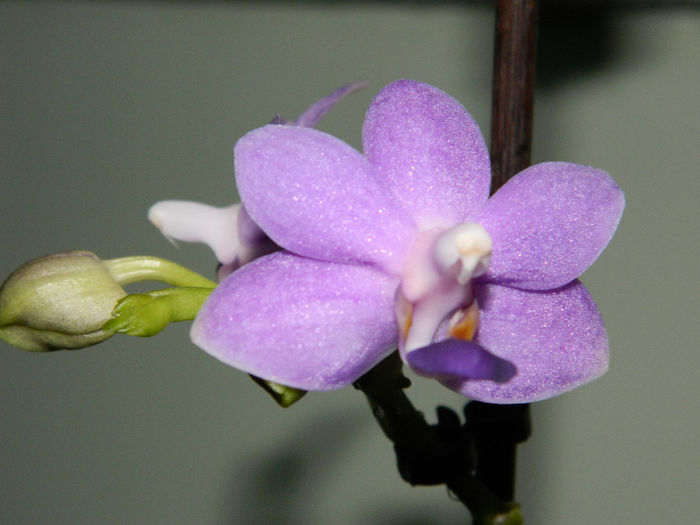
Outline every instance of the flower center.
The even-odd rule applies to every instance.
[[[455,275],[458,282],[463,285],[467,283],[472,279],[483,275],[486,271],[490,262],[492,250],[492,240],[484,228],[476,222],[465,222],[446,231],[437,239],[434,249],[434,257],[439,267],[446,273]]]
[[[408,352],[431,344],[440,325],[450,315],[446,336],[471,341],[477,329],[479,316],[478,305],[473,297],[471,281],[485,273],[490,262],[492,250],[492,240],[484,228],[477,223],[466,222],[445,230],[432,230],[421,233],[413,247],[403,271],[401,286],[396,297],[396,313],[403,351]]]

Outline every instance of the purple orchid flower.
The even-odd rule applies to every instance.
[[[216,207],[199,202],[176,200],[168,200],[156,203],[149,209],[148,218],[163,234],[171,242],[179,241],[204,243],[210,247],[220,263],[219,277],[223,278],[239,267],[261,256],[280,249],[251,218],[242,204],[238,203],[224,207]],[[277,115],[271,123],[292,126],[313,127],[344,97],[365,87],[367,83],[357,82],[343,86],[310,106],[296,120],[288,121]]]
[[[476,124],[458,102],[433,86],[402,79],[385,87],[370,105],[363,128],[364,155],[334,137],[310,128],[268,125],[241,137],[234,150],[237,185],[249,215],[282,250],[262,257],[232,273],[211,295],[192,324],[191,341],[223,362],[268,380],[307,390],[325,390],[349,385],[399,346],[402,358],[418,374],[438,379],[448,387],[474,399],[494,403],[532,402],[557,395],[604,374],[608,366],[608,341],[599,311],[585,287],[576,279],[601,253],[617,227],[624,205],[623,193],[605,172],[589,167],[561,162],[542,163],[523,170],[489,199],[490,165],[486,144]]]

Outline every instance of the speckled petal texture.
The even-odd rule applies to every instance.
[[[539,164],[520,172],[489,199],[490,167],[487,149],[478,127],[459,103],[437,88],[410,80],[399,80],[382,89],[368,109],[363,130],[364,156],[340,140],[311,128],[334,103],[359,85],[348,85],[310,107],[294,125],[267,125],[241,137],[234,150],[237,183],[244,206],[239,217],[239,237],[259,244],[262,232],[270,238],[269,249],[283,249],[238,268],[212,293],[192,326],[192,341],[223,362],[268,380],[308,390],[325,390],[349,385],[399,345],[404,359],[414,370],[474,399],[502,404],[539,401],[565,392],[602,375],[608,368],[608,340],[598,309],[583,285],[576,279],[598,256],[613,235],[624,208],[624,195],[606,172],[562,161]],[[460,287],[452,280],[470,267],[438,264],[434,236],[467,221],[481,224],[494,244],[486,274],[461,274]],[[465,318],[465,325],[477,327],[473,341],[446,337],[451,312],[457,307],[479,308],[479,320]],[[466,257],[475,249],[468,234],[450,247]],[[397,321],[407,333],[398,341]]]
[[[214,291],[200,311],[192,327],[191,338],[195,344],[225,363],[262,378],[290,386],[310,390],[326,390],[348,385],[386,356],[395,347],[397,336],[393,305],[397,281],[372,267],[318,262],[281,251],[256,260],[233,273]]]
[[[296,127],[269,125],[249,133],[239,140],[234,150],[236,175],[239,192],[249,214],[278,245],[297,254],[328,261],[372,263],[393,272],[398,271],[415,232],[415,225],[385,185],[379,182],[369,162],[358,152],[338,139],[313,129]]]
[[[479,380],[445,383],[449,387],[477,400],[493,403],[518,403],[538,401],[563,393],[602,375],[608,369],[608,340],[598,309],[585,287],[577,280],[562,288],[548,291],[524,291],[496,285],[478,285],[475,290],[481,308],[480,325],[474,341],[500,357],[512,362],[517,367],[517,373],[509,382],[502,384]]]
[[[368,110],[363,129],[363,140],[365,155],[377,168],[401,202],[423,229],[437,225],[450,226],[463,221],[482,206],[489,194],[490,178],[490,163],[487,149],[479,128],[461,104],[445,93],[431,86],[410,80],[399,80],[385,87],[374,100]]]
[[[533,166],[516,175],[492,196],[475,220],[487,230],[493,240],[493,254],[486,279],[520,288],[544,290],[560,287],[581,275],[605,248],[616,229],[624,207],[624,195],[607,173],[590,167],[560,162],[549,162]]]
[[[262,242],[268,237],[259,226],[252,219],[243,205],[241,203],[238,213],[237,229],[239,237],[243,243],[250,245]]]

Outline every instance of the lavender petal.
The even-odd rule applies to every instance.
[[[533,166],[518,174],[501,188],[487,203],[476,219],[489,233],[493,242],[493,253],[486,279],[490,281],[526,289],[546,290],[562,286],[582,274],[607,245],[618,225],[624,206],[624,195],[607,173],[590,167],[561,162],[549,162]]]
[[[487,148],[478,126],[459,102],[437,88],[411,80],[399,80],[388,85],[378,94],[368,109],[363,130],[363,143],[366,156],[378,169],[405,208],[409,211],[422,229],[438,226],[446,227],[462,222],[482,207],[488,197],[490,182],[490,163]]]
[[[267,380],[306,390],[328,390],[348,385],[372,367],[395,348],[397,335],[392,305],[398,280],[368,266],[334,264],[307,259],[284,252],[277,252],[255,260],[232,274],[213,292],[200,311],[192,326],[191,339],[198,346],[225,363]]]
[[[526,291],[495,285],[480,285],[474,290],[481,309],[479,327],[474,342],[501,358],[513,363],[519,372],[509,381],[502,384],[484,380],[450,381],[444,384],[476,400],[493,403],[521,403],[537,401],[561,394],[602,375],[608,368],[608,338],[599,312],[587,289],[577,280],[559,289],[547,291]]]
[[[310,128],[269,125],[249,133],[239,140],[235,148],[235,166],[239,191],[248,213],[267,235],[283,248],[300,255],[335,262],[372,263],[393,273],[400,271],[405,253],[416,231],[413,222],[383,183],[379,182],[371,165],[360,153],[338,139]]]

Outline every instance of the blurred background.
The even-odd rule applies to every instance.
[[[316,100],[349,81],[368,80],[371,86],[339,104],[319,126],[358,147],[364,111],[377,90],[392,80],[406,76],[438,86],[465,104],[488,137],[494,13],[491,3],[313,2],[6,2],[0,3],[0,247],[0,279],[29,258],[67,249],[89,249],[104,258],[137,254],[157,254],[213,276],[214,258],[203,245],[171,246],[145,218],[150,203],[167,198],[186,198],[224,206],[236,200],[231,150],[237,138],[279,114],[291,119]],[[611,339],[612,368],[604,378],[568,394],[533,406],[534,436],[520,449],[518,496],[529,524],[694,523],[699,485],[698,289],[700,12],[659,1],[653,8],[623,1],[608,9],[580,1],[543,9],[533,161],[568,160],[608,170],[626,193],[628,207],[612,244],[583,278],[603,313]],[[182,323],[151,339],[116,337],[90,350],[34,355],[0,344],[0,501],[4,524],[259,524],[269,523],[410,525],[465,523],[465,510],[440,487],[412,489],[398,478],[391,446],[378,429],[362,395],[352,389],[310,395],[288,410],[281,409],[246,375],[207,356],[188,341],[188,326]],[[430,381],[417,379],[408,394],[432,421],[438,403],[459,409],[466,400]]]

